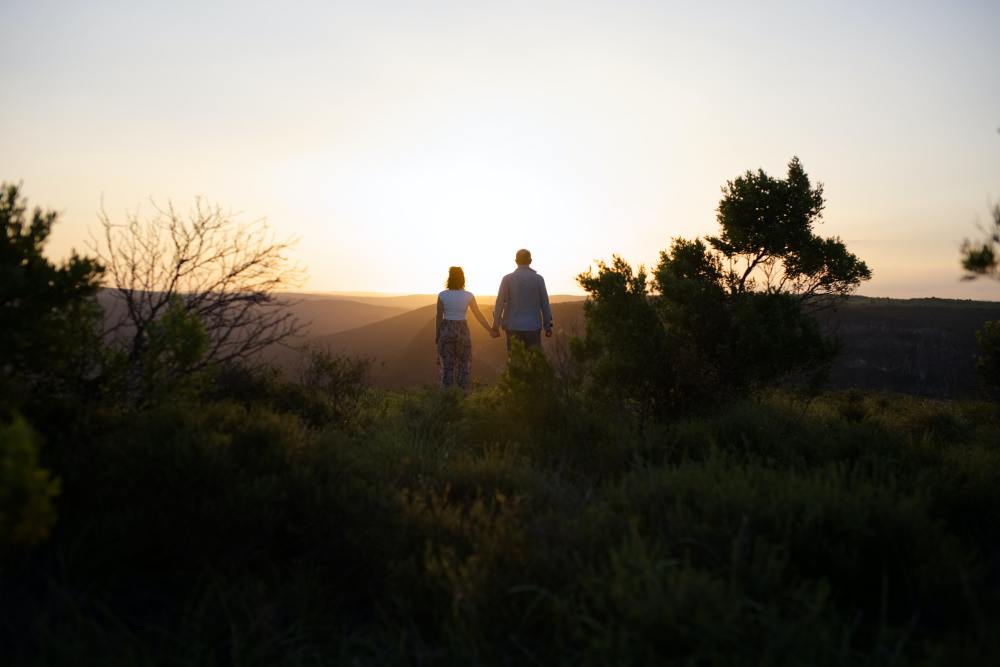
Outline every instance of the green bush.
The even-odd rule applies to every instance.
[[[39,465],[38,437],[22,417],[16,415],[10,423],[0,423],[0,548],[12,546],[31,546],[46,539],[56,519],[55,500],[60,492],[60,483],[50,472]]]
[[[516,429],[520,427],[532,432],[540,433],[555,426],[552,421],[559,419],[560,407],[557,394],[555,373],[540,349],[528,349],[518,340],[513,340],[507,364],[496,385],[496,391],[499,398],[499,405],[508,412],[508,418],[512,427]]]
[[[233,400],[247,406],[260,406],[275,410],[295,414],[313,427],[335,426],[341,428],[356,427],[364,418],[363,404],[368,390],[368,376],[371,364],[369,360],[335,355],[325,351],[306,349],[301,351],[296,377],[289,378],[277,367],[261,364],[232,363],[216,368],[207,395],[216,399]]]
[[[127,400],[153,404],[168,400],[175,400],[183,396],[196,395],[202,391],[208,378],[200,365],[209,349],[209,338],[204,325],[195,313],[189,311],[181,298],[177,296],[170,301],[162,315],[149,323],[141,356],[134,360],[135,367],[129,369],[129,374],[135,376],[127,387],[130,394]]]

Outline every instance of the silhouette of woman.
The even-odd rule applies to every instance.
[[[441,387],[448,388],[456,384],[463,390],[467,390],[471,367],[471,339],[465,313],[470,310],[483,327],[494,337],[498,336],[481,311],[473,294],[465,289],[465,278],[463,268],[453,265],[449,270],[446,288],[438,294],[437,304],[435,338],[441,374]]]

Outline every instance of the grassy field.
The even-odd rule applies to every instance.
[[[195,401],[176,400],[138,413],[93,412],[84,423],[48,427],[43,463],[62,477],[57,522],[50,540],[35,549],[6,551],[0,573],[0,640],[11,664],[313,665],[318,664],[999,664],[1000,648],[994,630],[1000,620],[1000,414],[996,403],[934,401],[890,394],[836,392],[808,400],[781,392],[730,402],[698,416],[640,425],[548,386],[528,396],[504,383],[466,395],[432,391],[365,391],[335,404],[260,372],[249,372]]]

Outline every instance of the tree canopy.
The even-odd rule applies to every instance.
[[[610,266],[600,263],[597,274],[582,274],[577,280],[588,293],[586,341],[577,346],[597,380],[594,384],[610,395],[633,396],[643,409],[670,410],[711,396],[736,395],[744,388],[796,377],[811,383],[819,381],[837,349],[834,341],[824,334],[813,314],[819,309],[831,306],[871,277],[871,270],[836,237],[822,237],[815,232],[825,206],[822,184],[812,185],[798,158],[791,159],[785,179],[772,177],[763,171],[749,172],[725,184],[718,211],[719,234],[690,240],[676,237],[652,272],[652,290],[648,290],[645,268],[635,270],[617,256]]]
[[[845,244],[837,237],[824,238],[815,233],[815,225],[821,222],[825,203],[822,184],[812,185],[798,158],[794,156],[789,163],[786,179],[771,177],[760,168],[726,183],[717,212],[720,234],[706,238],[724,270],[722,283],[732,294],[757,291],[796,294],[803,300],[808,301],[831,295],[846,295],[871,277],[871,271],[865,263],[847,250]]]
[[[93,355],[99,343],[100,310],[95,298],[104,269],[97,260],[74,254],[59,265],[44,257],[43,250],[58,216],[57,212],[35,208],[30,212],[18,184],[1,184],[0,189],[0,403],[0,407],[8,409],[26,401],[30,394],[42,388],[49,398],[57,397],[69,382],[76,381],[86,375],[94,361]]]

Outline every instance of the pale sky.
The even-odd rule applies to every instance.
[[[873,268],[875,276],[860,292],[874,296],[928,296],[1000,299],[1000,284],[959,282],[958,245],[987,219],[989,204],[1000,199],[1000,2],[530,2],[147,2],[62,2],[0,0],[0,180],[22,181],[30,202],[63,212],[48,251],[55,258],[83,248],[102,205],[118,221],[129,210],[151,211],[149,199],[186,209],[198,195],[254,218],[266,217],[280,235],[299,238],[296,258],[308,268],[307,290],[438,292],[452,263],[465,267],[471,290],[492,293],[520,246],[531,249],[552,293],[580,293],[574,276],[612,253],[652,266],[673,237],[713,234],[721,185],[751,168],[783,176],[788,159],[798,154],[811,178],[826,185],[825,235],[838,235]]]

